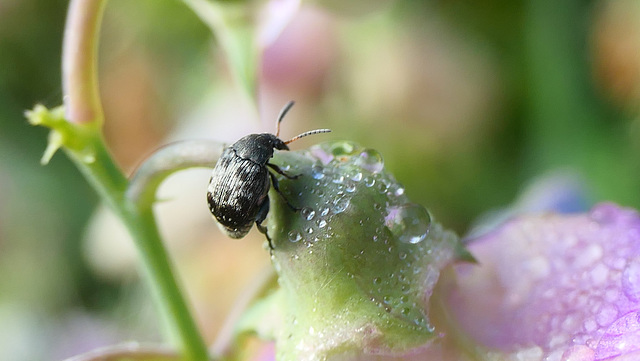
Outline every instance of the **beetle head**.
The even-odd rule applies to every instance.
[[[240,139],[232,146],[238,156],[244,159],[248,159],[258,164],[265,165],[273,155],[274,149],[285,150],[289,149],[285,143],[274,135],[269,133],[263,133],[259,134],[250,134]]]

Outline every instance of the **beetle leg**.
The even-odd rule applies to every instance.
[[[268,195],[264,200],[264,201],[260,208],[256,217],[256,226],[259,231],[266,236],[271,252],[273,252],[274,249],[271,238],[268,234],[267,228],[261,224],[265,219],[269,211],[270,205]]]
[[[294,175],[290,175],[285,172],[280,168],[277,165],[270,163],[265,164],[268,166],[278,173],[289,179],[296,179],[302,175],[300,174]]]
[[[274,174],[270,172],[268,172],[270,176],[272,183],[273,187],[282,198],[289,207],[295,212],[299,211],[302,208],[298,208],[292,205],[282,192],[280,190],[278,181]]]

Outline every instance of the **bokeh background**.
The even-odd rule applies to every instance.
[[[281,127],[283,139],[313,128],[331,128],[333,133],[293,143],[295,150],[327,139],[347,139],[378,150],[411,199],[428,207],[437,220],[463,236],[484,213],[513,205],[527,187],[542,177],[543,194],[562,200],[565,211],[578,211],[604,199],[635,208],[640,207],[640,107],[640,2],[633,0],[488,0],[402,0],[305,2],[280,37],[265,50],[261,74],[260,121],[230,75],[226,60],[209,29],[181,1],[112,0],[107,4],[100,48],[100,87],[106,116],[105,135],[115,157],[128,174],[152,150],[172,140],[196,138],[215,139],[229,143],[250,132],[273,131],[273,121],[281,106],[291,99],[298,101]],[[44,168],[38,163],[46,144],[46,130],[28,126],[22,113],[38,102],[50,107],[61,104],[60,54],[67,0],[0,0],[0,360],[57,360],[100,346],[129,340],[158,341],[163,337],[149,293],[139,278],[135,252],[125,232],[61,152]],[[270,264],[257,231],[237,242],[222,235],[211,219],[204,201],[209,170],[192,170],[174,176],[160,189],[164,201],[156,207],[162,230],[205,337],[212,341],[242,288]]]

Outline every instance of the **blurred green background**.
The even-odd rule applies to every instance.
[[[533,179],[558,171],[575,175],[585,191],[575,210],[606,199],[637,209],[640,205],[640,189],[638,101],[640,97],[640,3],[633,0],[602,1],[544,0],[353,1],[347,5],[333,0],[305,3],[278,39],[265,49],[261,72],[260,113],[264,123],[257,123],[239,89],[232,81],[225,58],[208,28],[180,1],[110,0],[105,13],[100,50],[100,84],[106,118],[105,134],[117,160],[128,173],[156,147],[175,139],[206,138],[232,142],[247,132],[272,131],[274,116],[290,98],[298,102],[283,126],[284,138],[312,128],[330,128],[334,131],[324,139],[349,139],[382,152],[388,167],[405,186],[409,198],[428,207],[437,220],[463,235],[481,214],[510,205]],[[128,340],[155,341],[162,339],[151,300],[136,276],[135,256],[126,237],[73,166],[61,152],[44,168],[38,163],[46,144],[46,130],[28,126],[22,113],[38,102],[53,107],[62,103],[60,57],[67,0],[0,0],[0,360],[60,359],[99,346]],[[243,284],[269,263],[259,234],[252,233],[248,240],[232,241],[221,235],[210,218],[204,200],[208,171],[195,171],[176,178],[168,191],[170,201],[159,206],[162,227],[207,339],[211,341]],[[295,150],[321,140],[317,137],[294,144]]]

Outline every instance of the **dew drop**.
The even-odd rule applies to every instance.
[[[324,207],[320,209],[320,216],[322,217],[326,216],[329,212],[330,211],[329,207]]]
[[[629,262],[625,268],[622,274],[622,289],[624,293],[630,300],[635,301],[640,301],[640,258],[635,258]]]
[[[387,181],[384,179],[383,179],[379,182],[377,187],[380,193],[386,193],[389,187],[388,181]]]
[[[355,153],[357,147],[354,143],[344,141],[346,142],[338,142],[332,143],[331,148],[331,153],[336,157],[341,156],[345,156],[351,155]]]
[[[382,171],[384,164],[382,157],[376,150],[370,149],[364,149],[359,155],[355,162],[356,165],[372,173],[378,173]]]
[[[324,169],[322,166],[318,165],[314,165],[311,170],[312,172],[312,176],[313,178],[318,180],[324,178],[325,176]]]
[[[356,191],[356,184],[352,181],[348,181],[344,184],[346,184],[345,191],[349,193],[352,193]]]
[[[364,175],[360,172],[356,172],[350,176],[350,179],[356,182],[360,182],[362,180],[363,176]]]
[[[327,224],[326,220],[325,220],[321,218],[317,219],[316,221],[318,228],[324,228]]]
[[[416,244],[425,239],[429,231],[431,223],[431,219],[427,210],[423,206],[416,204],[411,203],[396,207],[389,207],[387,216],[385,218],[385,224],[396,238],[405,243]]]
[[[376,182],[375,178],[371,177],[367,177],[363,179],[366,187],[372,187]]]
[[[350,204],[350,199],[346,197],[341,197],[334,200],[334,204],[333,209],[334,213],[338,214],[343,212],[347,209]]]
[[[288,238],[290,242],[299,242],[302,238],[301,234],[299,232],[295,231],[290,231],[288,234]]]
[[[308,220],[312,220],[316,214],[314,210],[308,207],[304,207],[301,211],[301,215],[302,215],[304,219]]]

